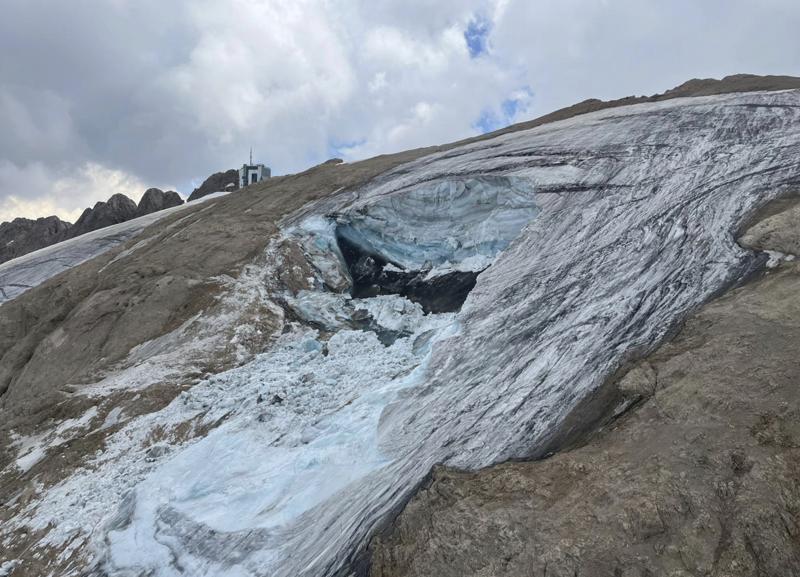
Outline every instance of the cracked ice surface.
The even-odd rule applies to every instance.
[[[533,188],[529,180],[522,178],[486,175],[464,179],[448,178],[420,184],[401,194],[392,194],[382,197],[367,197],[364,202],[357,202],[340,216],[339,234],[368,252],[377,253],[390,262],[409,270],[443,266],[447,267],[451,263],[465,263],[458,270],[479,271],[489,265],[498,252],[502,251],[534,217],[538,211],[533,199]]]
[[[204,439],[180,448],[151,468],[131,476],[131,495],[115,520],[94,537],[106,571],[113,575],[155,574],[309,576],[331,575],[347,567],[378,525],[400,505],[435,462],[471,468],[538,453],[573,406],[599,386],[629,352],[655,346],[673,323],[757,265],[759,259],[734,243],[732,233],[750,211],[800,182],[800,91],[683,99],[607,110],[435,154],[395,169],[358,192],[359,206],[431,188],[431,183],[490,177],[524,179],[537,190],[538,215],[480,277],[457,317],[417,317],[432,322],[385,349],[372,333],[342,329],[331,338],[334,348],[326,358],[305,332],[285,334],[283,344],[251,363],[189,392],[189,408],[207,392],[216,414],[230,410],[230,419]],[[253,397],[260,390],[288,399],[269,408],[271,418],[259,423]],[[325,318],[338,319],[340,302],[324,297]],[[408,310],[376,303],[370,306],[380,315]],[[299,294],[298,309],[313,309],[315,297]]]
[[[217,377],[207,387],[210,399],[191,392],[192,403],[222,403],[214,411],[229,410],[228,420],[204,438],[179,452],[137,485],[130,506],[108,532],[109,560],[105,570],[134,567],[139,571],[178,576],[177,565],[192,574],[238,575],[269,574],[286,563],[287,552],[281,544],[298,537],[293,528],[298,521],[315,526],[318,522],[314,510],[337,499],[342,490],[386,466],[391,457],[380,451],[375,433],[382,409],[403,390],[416,384],[425,349],[413,346],[423,332],[451,325],[453,315],[439,315],[426,318],[415,334],[384,348],[373,332],[341,330],[327,343],[327,356],[313,333],[306,332],[283,339],[276,350],[255,360],[248,366]]]
[[[460,333],[435,344],[424,375],[384,409],[377,432],[383,464],[281,526],[280,532],[238,552],[265,560],[256,575],[324,575],[339,569],[361,547],[370,531],[398,504],[437,461],[470,468],[535,453],[572,406],[603,382],[628,350],[654,345],[675,321],[754,266],[754,256],[735,245],[731,232],[751,210],[799,181],[800,173],[800,93],[795,91],[687,99],[615,109],[504,136],[427,157],[393,171],[362,192],[363,204],[458,176],[489,175],[526,179],[536,186],[541,213],[480,278],[459,316]],[[171,536],[182,552],[200,546],[196,532],[184,538]]]

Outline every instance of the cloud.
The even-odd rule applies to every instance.
[[[65,216],[114,192],[170,183],[185,194],[211,172],[240,165],[252,145],[258,158],[279,173],[295,172],[335,155],[352,160],[377,154],[450,141],[536,116],[589,97],[609,98],[660,91],[691,78],[742,72],[800,74],[799,4],[788,0],[724,0],[662,2],[655,0],[406,0],[77,0],[73,2],[5,0],[0,28],[0,127],[0,206],[3,212],[53,210]]]

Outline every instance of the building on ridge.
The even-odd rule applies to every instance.
[[[239,170],[239,188],[243,188],[269,178],[271,177],[271,169],[263,164],[253,164],[252,155],[252,150],[251,148],[250,156],[250,160],[249,164],[244,164]]]

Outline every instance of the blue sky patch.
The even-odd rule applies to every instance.
[[[496,130],[505,126],[502,121],[492,109],[484,109],[478,119],[472,125],[474,129],[483,134]]]
[[[464,36],[469,52],[471,58],[476,58],[488,52],[489,40],[492,24],[486,17],[477,15],[470,20],[464,33]]]

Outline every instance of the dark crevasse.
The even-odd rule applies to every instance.
[[[421,305],[426,313],[454,312],[459,310],[470,292],[475,286],[479,271],[454,271],[431,276],[429,270],[404,271],[375,252],[370,253],[337,231],[337,241],[352,279],[351,295],[356,298],[367,298],[380,295],[397,294]]]
[[[466,178],[442,178],[395,194],[373,198],[365,197],[361,203],[335,216],[336,243],[352,280],[351,293],[353,297],[362,298],[391,294],[401,295],[421,305],[426,313],[454,312],[459,310],[476,283],[476,279],[538,213],[534,197],[534,185],[529,179],[491,175],[474,175]]]

